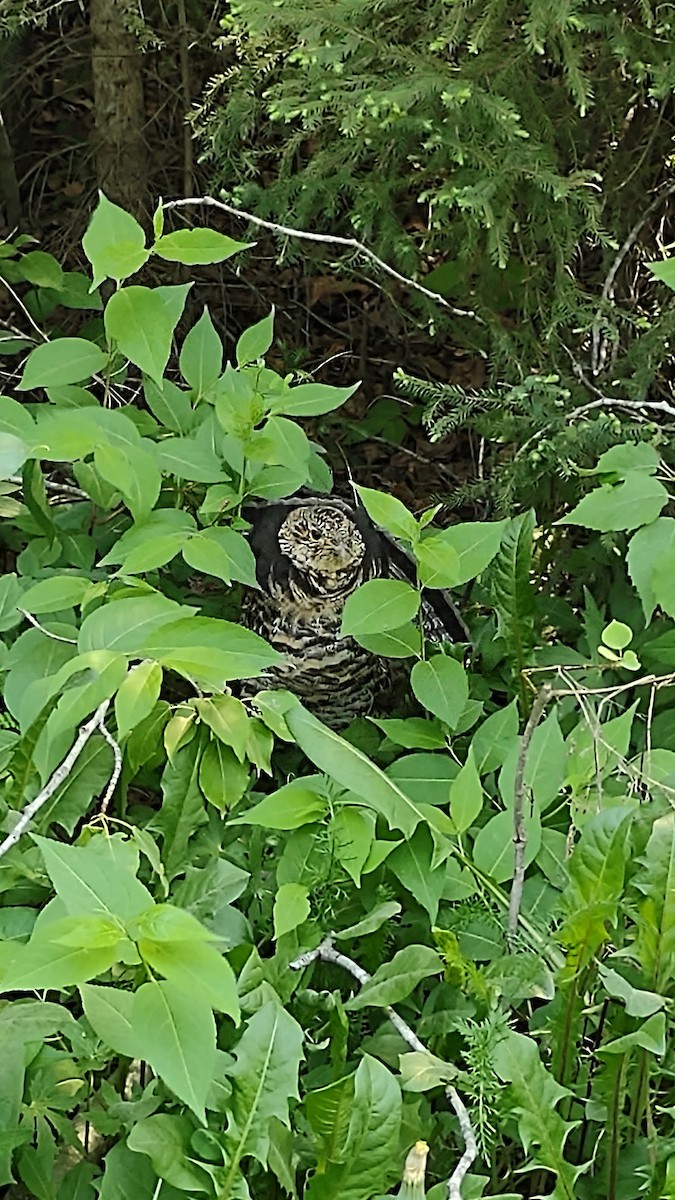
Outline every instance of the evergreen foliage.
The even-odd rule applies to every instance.
[[[232,4],[224,24],[223,51],[232,64],[211,84],[192,118],[214,172],[214,179],[231,197],[263,216],[322,231],[353,232],[409,274],[432,266],[426,282],[455,302],[477,308],[490,325],[492,361],[513,378],[522,359],[531,367],[556,357],[559,337],[577,347],[594,323],[604,273],[661,179],[672,148],[674,68],[671,49],[675,21],[671,9],[642,0],[526,0],[508,5],[502,0],[416,0],[403,6],[398,0],[341,0],[329,5],[323,0],[250,0]],[[602,305],[613,327],[615,310],[608,301]]]

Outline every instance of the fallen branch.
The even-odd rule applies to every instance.
[[[178,200],[164,202],[162,207],[165,211],[197,205],[217,208],[237,218],[280,235],[329,245],[335,245],[355,252],[374,264],[396,281],[424,295],[445,308],[455,316],[469,318],[483,324],[482,320],[474,311],[457,308],[449,303],[442,295],[403,275],[380,258],[370,249],[356,239],[307,231],[269,221],[212,197],[188,197]]]
[[[468,1112],[459,1094],[452,1085],[448,1085],[445,1091],[457,1117],[465,1144],[465,1151],[448,1181],[448,1200],[461,1200],[461,1184],[478,1153],[476,1141]],[[301,955],[289,965],[292,970],[301,970],[318,959],[341,967],[351,974],[363,986],[371,977],[358,963],[334,949],[330,936],[324,940],[317,948]],[[384,1012],[406,1043],[416,1052],[429,1053],[425,1046],[410,1027],[391,1006],[385,1006]]]
[[[88,722],[82,726],[75,742],[61,764],[55,771],[45,786],[31,802],[26,806],[13,829],[0,845],[0,859],[20,840],[34,816],[68,777],[72,771],[87,742],[96,730],[104,730],[104,719],[111,701],[107,698],[98,707]]]

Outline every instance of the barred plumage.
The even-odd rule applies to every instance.
[[[265,687],[288,688],[332,728],[343,728],[356,716],[368,714],[385,698],[401,669],[400,661],[374,655],[351,638],[339,637],[344,602],[361,584],[374,577],[415,577],[404,551],[373,526],[364,510],[332,497],[295,499],[246,507],[243,514],[251,524],[250,542],[256,558],[256,572],[260,591],[247,591],[242,610],[242,621],[286,656],[287,662],[246,683],[243,693],[251,695]],[[466,627],[448,598],[439,592],[422,607],[426,635],[435,640],[467,640]]]

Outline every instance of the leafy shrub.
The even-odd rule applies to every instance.
[[[556,615],[565,640],[553,640],[549,597],[531,581],[549,530],[537,529],[534,514],[440,529],[385,494],[361,489],[371,517],[409,545],[419,564],[419,589],[410,588],[406,611],[416,611],[422,587],[473,584],[475,645],[467,667],[452,652],[411,648],[411,684],[424,716],[360,722],[340,738],[288,693],[267,692],[245,707],[230,687],[275,660],[269,645],[236,623],[236,584],[253,582],[253,565],[240,512],[245,497],[290,495],[301,485],[330,489],[329,472],[298,420],[339,407],[350,392],[280,377],[263,364],[273,333],[271,316],[242,334],[231,365],[206,311],[184,335],[176,362],[172,347],[189,285],[148,287],[126,282],[152,255],[191,266],[245,253],[245,247],[207,229],[165,234],[159,209],[151,247],[134,220],[102,198],[83,243],[96,284],[116,282],[97,326],[40,343],[25,357],[16,398],[0,398],[0,457],[6,554],[16,563],[0,580],[3,703],[0,887],[1,1184],[13,1198],[240,1196],[375,1197],[402,1182],[400,1196],[419,1200],[427,1142],[432,1193],[470,1196],[661,1197],[673,1189],[672,1114],[669,1104],[674,868],[672,677],[673,635],[673,519],[658,452],[648,445],[614,447],[594,465],[589,492],[561,521],[578,534],[570,574],[604,561],[606,587]],[[384,579],[377,595],[357,592],[345,621],[355,637],[378,605],[385,653]],[[11,258],[16,286],[45,287],[18,249]],[[196,592],[193,572],[221,581],[223,594]],[[123,403],[142,378],[143,404]]]

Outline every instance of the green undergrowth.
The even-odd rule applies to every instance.
[[[353,391],[280,377],[263,361],[274,337],[273,313],[242,334],[231,364],[207,309],[188,330],[181,324],[189,283],[149,287],[132,281],[151,256],[192,271],[238,254],[245,270],[246,247],[208,229],[165,231],[159,206],[151,246],[134,219],[102,197],[83,242],[92,275],[64,274],[53,258],[19,240],[0,247],[0,268],[46,336],[3,347],[21,356],[17,387],[0,399],[1,506],[6,570],[0,581],[0,664],[4,714],[0,736],[0,1184],[9,1200],[100,1200],[306,1196],[308,1200],[423,1195],[419,1171],[403,1170],[410,1147],[429,1144],[426,1189],[431,1196],[662,1199],[675,1195],[671,1017],[675,968],[675,526],[672,473],[660,457],[659,440],[613,445],[579,479],[579,503],[543,521],[530,508],[500,520],[440,526],[438,510],[414,514],[395,498],[364,487],[360,496],[374,521],[400,540],[417,563],[417,584],[372,580],[348,603],[342,629],[378,653],[406,657],[418,714],[359,721],[338,736],[285,691],[241,703],[237,684],[278,661],[268,643],[237,623],[240,588],[256,581],[241,508],[247,499],[331,491],[331,473],[312,433],[314,418],[339,409]],[[425,589],[459,588],[472,645],[422,646],[417,617]],[[83,311],[78,335],[63,334],[63,307]]]

